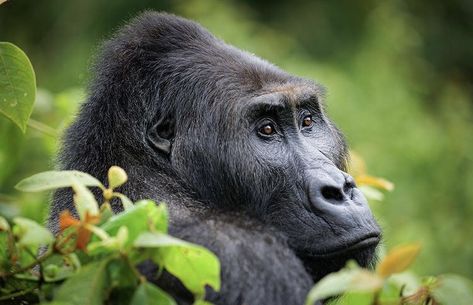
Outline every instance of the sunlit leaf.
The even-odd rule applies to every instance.
[[[220,263],[217,257],[211,252],[203,247],[180,240],[163,233],[155,232],[147,232],[140,235],[134,242],[134,246],[140,248],[155,248],[153,259],[158,265],[162,266],[169,272],[179,278],[187,289],[197,295],[203,295],[205,291],[205,286],[208,285],[217,291],[220,289]]]
[[[0,231],[8,231],[10,230],[10,226],[8,222],[4,217],[0,216]]]
[[[323,300],[329,297],[340,295],[346,292],[375,292],[382,288],[384,282],[379,276],[366,270],[359,268],[353,269],[344,269],[338,272],[329,274],[321,280],[313,287],[309,293],[305,305],[313,304],[318,300]]]
[[[17,217],[12,220],[18,228],[15,232],[19,239],[18,244],[25,246],[32,246],[36,247],[40,245],[46,245],[51,244],[54,240],[52,233],[48,230],[34,221],[21,217]]]
[[[120,186],[126,182],[128,178],[128,177],[125,171],[120,167],[116,166],[111,166],[108,172],[108,181],[109,185],[108,186],[113,189]]]
[[[125,246],[131,246],[134,240],[142,233],[151,229],[153,230],[162,231],[165,227],[167,223],[167,212],[165,207],[158,206],[152,201],[144,200],[138,202],[130,208],[119,214],[112,217],[100,227],[103,229],[109,234],[113,236],[116,235],[120,227],[125,226],[128,228],[128,239]]]
[[[105,253],[110,253],[118,250],[123,249],[128,239],[128,230],[126,226],[123,226],[119,228],[116,236],[113,236],[104,240],[97,241],[90,243],[87,247],[87,251],[89,255],[95,255]]]
[[[137,288],[129,305],[175,305],[176,303],[172,297],[158,287],[154,285],[147,282],[144,282]]]
[[[473,282],[470,280],[460,276],[451,274],[446,274],[438,277],[438,284],[432,288],[432,293],[436,301],[443,305],[469,305],[473,304]]]
[[[387,277],[393,274],[402,272],[408,268],[415,259],[419,253],[421,248],[420,244],[410,244],[408,245],[402,246],[392,249],[384,258],[377,267],[377,273],[383,277]]]
[[[13,44],[6,42],[0,42],[0,112],[14,122],[24,133],[26,130],[27,122],[32,112],[36,93],[36,81],[34,71],[30,61],[24,52]]]
[[[393,183],[382,178],[370,176],[368,175],[359,175],[355,177],[356,184],[359,186],[363,186],[365,185],[370,186],[389,191],[391,191],[395,188]]]
[[[113,193],[113,196],[119,198],[122,204],[124,210],[127,210],[133,207],[134,205],[132,201],[126,196],[120,193]]]
[[[366,168],[366,164],[362,157],[357,153],[353,151],[350,151],[350,156],[349,173],[354,177],[361,175],[365,175],[367,171]]]
[[[71,185],[74,191],[74,199],[75,207],[79,215],[80,219],[84,220],[86,215],[95,216],[99,214],[99,209],[98,204],[94,196],[89,189],[82,184],[78,183],[79,182],[75,182]]]
[[[78,171],[48,171],[46,172],[38,173],[19,182],[15,187],[17,189],[21,191],[29,192],[33,192],[57,189],[57,188],[70,187],[74,184],[79,183],[85,186],[94,186],[103,188],[102,183],[95,178],[88,174]]]
[[[68,279],[59,289],[55,295],[55,301],[63,302],[67,302],[74,305],[102,305],[104,300],[107,286],[107,275],[106,270],[109,260],[101,260],[99,261],[91,262],[83,267],[75,274]]]

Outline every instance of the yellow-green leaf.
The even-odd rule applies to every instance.
[[[30,177],[24,179],[17,184],[15,188],[21,191],[28,192],[35,192],[49,190],[66,187],[71,187],[75,183],[79,183],[86,186],[93,186],[97,187],[104,188],[101,182],[95,178],[88,174],[78,171],[70,170],[72,171],[48,171],[36,174]]]
[[[32,112],[34,102],[36,93],[36,81],[34,71],[30,61],[24,52],[13,44],[6,42],[0,42],[0,112],[11,120],[24,132],[26,131],[27,122]]]
[[[82,184],[77,182],[72,183],[72,187],[75,193],[74,196],[74,200],[75,206],[81,220],[85,220],[87,215],[94,216],[99,214],[99,209],[98,204],[94,196],[88,188]]]
[[[189,291],[193,292],[196,296],[203,296],[205,292],[205,286],[208,285],[217,291],[220,289],[220,263],[217,257],[212,252],[201,246],[190,243],[159,232],[144,232],[134,241],[134,246],[138,248],[143,248],[154,249],[153,259],[158,265],[162,266],[170,273],[177,277]]]
[[[19,239],[18,244],[25,246],[31,246],[36,247],[40,245],[47,245],[51,244],[54,240],[52,233],[48,230],[34,221],[29,219],[20,217],[15,217],[13,221],[17,227],[16,234]]]
[[[108,176],[109,188],[113,189],[123,184],[127,181],[128,177],[125,171],[120,167],[116,166],[111,166],[108,172]]]
[[[392,191],[394,188],[394,184],[391,182],[385,179],[368,175],[364,174],[366,175],[360,175],[355,177],[356,183],[359,186],[367,185],[368,186],[372,186],[381,189],[389,191]]]
[[[377,268],[377,272],[381,277],[387,277],[393,274],[402,272],[408,268],[412,263],[420,252],[421,246],[418,244],[408,244],[410,245],[401,246],[394,249],[389,252],[386,256],[380,263]]]

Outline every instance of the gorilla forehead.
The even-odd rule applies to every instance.
[[[320,101],[325,89],[311,81],[290,75],[267,61],[229,45],[216,38],[204,28],[195,22],[168,14],[160,14],[160,18],[156,18],[156,12],[147,12],[134,19],[103,47],[103,53],[96,65],[97,84],[110,84],[110,78],[122,77],[117,83],[131,86],[130,95],[151,94],[142,98],[154,105],[159,112],[177,111],[182,114],[186,112],[207,111],[206,107],[234,106],[239,107],[248,103],[254,97],[271,93],[280,93],[288,101],[296,102],[314,94]],[[109,87],[105,91],[110,92]]]

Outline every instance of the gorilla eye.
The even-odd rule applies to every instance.
[[[312,116],[310,115],[306,116],[305,116],[303,120],[302,125],[304,127],[310,127],[313,123]]]
[[[275,130],[274,126],[271,124],[264,124],[259,130],[260,133],[267,136],[274,134]]]

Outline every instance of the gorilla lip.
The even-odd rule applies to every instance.
[[[366,235],[361,238],[354,241],[346,244],[342,244],[322,253],[310,253],[310,256],[315,257],[320,257],[320,258],[337,256],[341,255],[345,255],[351,252],[368,248],[372,248],[376,247],[379,243],[381,239],[380,233],[377,232]]]

